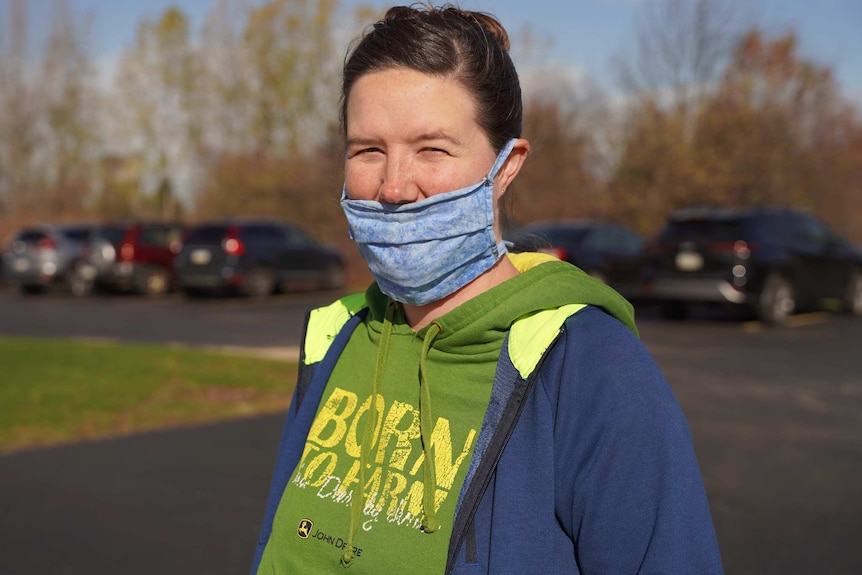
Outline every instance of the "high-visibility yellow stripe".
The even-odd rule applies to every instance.
[[[519,319],[511,326],[508,345],[509,356],[522,378],[526,379],[533,371],[541,358],[559,332],[566,319],[575,313],[586,307],[586,304],[569,304],[559,308],[539,311]]]
[[[524,252],[520,253],[507,253],[508,258],[518,271],[524,272],[540,264],[559,260],[553,256],[548,254],[536,252]]]
[[[323,359],[332,342],[349,319],[367,305],[364,292],[342,298],[327,306],[315,309],[310,312],[304,348],[304,360],[307,365],[319,362]]]

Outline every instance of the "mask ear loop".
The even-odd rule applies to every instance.
[[[485,180],[485,185],[493,188],[493,181],[496,176],[511,153],[517,140],[512,137],[504,146],[498,155],[492,168]],[[506,240],[498,241],[495,247],[495,259],[498,260],[504,255],[513,244]]]
[[[518,139],[513,138],[508,140],[498,155],[486,179],[486,180],[492,184],[494,179],[511,153],[517,140]]]

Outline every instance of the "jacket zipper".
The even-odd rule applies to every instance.
[[[470,502],[470,507],[464,527],[460,530],[456,539],[457,543],[447,561],[445,575],[450,575],[454,567],[457,556],[464,541],[466,534],[474,520],[479,504],[487,489],[491,477],[496,469],[503,452],[520,418],[528,397],[534,385],[539,373],[551,351],[559,339],[565,328],[561,328],[559,333],[545,352],[534,370],[530,375],[522,388],[524,390],[519,404],[514,415],[507,424],[503,440],[500,447],[492,454],[493,462],[488,468],[481,479],[481,487],[474,500]],[[517,390],[511,395],[504,414],[516,394]],[[473,481],[477,482],[480,478],[474,477]]]

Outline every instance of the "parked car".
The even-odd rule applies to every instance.
[[[9,246],[3,255],[3,270],[5,280],[11,285],[15,285],[24,293],[32,294],[41,292],[49,286],[62,286],[73,290],[71,279],[81,264],[85,248],[92,232],[92,226],[88,224],[46,224],[22,227],[12,238]]]
[[[646,243],[643,237],[629,228],[619,224],[595,220],[558,220],[533,223],[517,229],[512,236],[512,252],[537,251],[551,254],[561,260],[569,262],[613,287],[628,299],[639,299],[642,290]]]
[[[341,255],[335,250],[316,241],[298,227],[283,221],[264,219],[235,219],[202,223],[190,229],[184,246],[176,260],[176,267],[181,288],[189,295],[235,290],[243,295],[257,297],[269,295],[286,285],[295,283],[312,284],[323,289],[335,289],[343,287],[346,275],[346,265]]]
[[[657,237],[649,273],[649,295],[662,305],[664,316],[680,318],[686,315],[688,305],[693,302],[721,303],[751,309],[764,323],[781,324],[797,310],[839,306],[856,315],[862,314],[862,252],[842,238],[814,216],[802,210],[776,207],[745,209],[689,209],[674,213]]]
[[[78,293],[86,293],[94,289],[129,292],[151,295],[161,295],[171,290],[177,284],[174,269],[174,259],[181,249],[185,229],[182,224],[175,222],[143,221],[122,221],[102,224],[96,227],[88,246],[85,265],[80,267],[73,281]]]

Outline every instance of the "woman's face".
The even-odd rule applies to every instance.
[[[347,106],[347,142],[345,172],[346,193],[349,198],[399,204],[415,202],[431,196],[477,184],[488,174],[497,156],[484,132],[476,122],[476,105],[471,95],[462,85],[449,79],[431,76],[405,67],[367,73],[356,81],[350,91]]]

